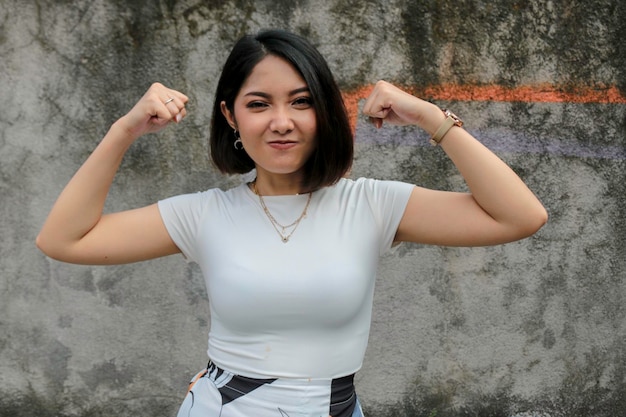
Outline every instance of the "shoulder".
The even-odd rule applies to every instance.
[[[411,192],[414,186],[413,184],[406,183],[398,181],[375,179],[371,178],[360,177],[355,179],[341,178],[335,186],[331,187],[336,192],[359,192],[367,194],[374,194],[390,192],[397,192],[403,194]]]
[[[198,210],[215,205],[224,205],[233,204],[245,197],[246,186],[244,184],[224,191],[219,188],[213,188],[203,191],[192,193],[182,194],[170,197],[159,201],[158,203],[160,207],[169,206],[184,206]]]
[[[369,178],[360,177],[355,179],[347,178],[341,178],[337,183],[332,186],[327,188],[331,191],[338,192],[357,190],[362,190],[371,187],[380,180]]]
[[[381,210],[385,211],[392,207],[396,207],[403,210],[415,186],[411,184],[397,181],[381,180],[369,178],[363,178],[351,179],[343,178],[334,185],[323,190],[321,199],[343,206],[348,206],[362,208],[368,207],[377,211]]]

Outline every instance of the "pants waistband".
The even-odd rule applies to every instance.
[[[248,377],[243,375],[239,375],[221,368],[218,365],[211,361],[209,361],[207,365],[207,372],[217,372],[218,377],[224,373],[228,373],[234,375],[241,378],[245,378],[251,380],[262,381],[267,383],[281,379],[289,380],[289,378],[260,378]],[[351,374],[345,376],[331,379],[333,386],[342,387],[348,385],[353,385],[355,374]]]

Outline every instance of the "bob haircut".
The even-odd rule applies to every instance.
[[[223,100],[227,108],[233,113],[234,103],[241,87],[254,68],[265,56],[272,55],[285,59],[300,73],[309,88],[316,117],[316,148],[305,164],[304,169],[305,174],[302,186],[306,189],[313,190],[336,183],[351,167],[353,155],[353,136],[341,93],[325,60],[315,47],[302,37],[282,30],[267,30],[254,35],[246,35],[236,43],[225,63],[216,91],[209,139],[211,158],[218,169],[224,174],[241,174],[249,172],[255,168],[255,163],[244,150],[235,149],[233,131],[221,111],[220,104]]]

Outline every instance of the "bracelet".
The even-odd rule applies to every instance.
[[[444,137],[453,126],[462,127],[464,122],[457,116],[453,113],[446,109],[442,109],[443,113],[447,117],[439,128],[429,140],[430,144],[434,146],[438,146]]]

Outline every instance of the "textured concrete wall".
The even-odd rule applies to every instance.
[[[116,118],[123,114],[153,81],[161,81],[190,95],[190,115],[182,125],[136,143],[126,157],[107,205],[112,210],[144,205],[174,194],[236,184],[241,179],[220,177],[208,163],[206,139],[212,96],[221,66],[231,45],[241,34],[266,27],[285,27],[308,36],[328,58],[349,103],[357,135],[357,153],[353,175],[404,180],[431,187],[464,189],[460,178],[440,150],[425,146],[425,134],[411,129],[373,130],[356,112],[372,83],[382,78],[410,87],[419,94],[464,116],[467,128],[514,167],[546,204],[551,215],[549,224],[531,239],[494,248],[446,248],[406,245],[382,260],[369,351],[356,383],[369,416],[508,416],[513,415],[602,416],[626,415],[626,248],[626,51],[626,4],[622,1],[477,1],[459,2],[403,0],[261,1],[243,0],[197,1],[47,0],[15,2],[0,0],[0,416],[130,415],[171,416],[182,398],[189,376],[204,365],[208,316],[206,295],[198,269],[176,257],[117,267],[72,266],[49,260],[34,248],[34,238],[57,194]]]

